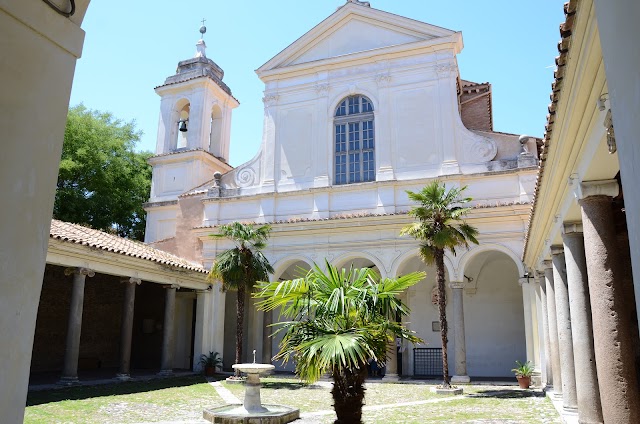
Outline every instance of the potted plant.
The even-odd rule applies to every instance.
[[[204,372],[206,376],[212,376],[216,373],[216,369],[222,367],[222,358],[220,357],[218,352],[209,352],[209,354],[202,354],[200,358],[199,364],[203,367]]]
[[[523,364],[519,361],[516,361],[517,367],[511,370],[514,372],[519,384],[519,388],[525,389],[529,388],[531,381],[531,376],[534,370],[533,365],[528,361]]]

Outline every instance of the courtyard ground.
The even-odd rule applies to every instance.
[[[33,392],[29,393],[24,423],[207,423],[201,418],[203,409],[231,402],[242,402],[244,386],[204,378],[199,375],[177,378],[94,386],[77,387]],[[465,386],[465,395],[456,397],[444,397],[430,393],[431,383],[409,381],[396,384],[384,384],[374,380],[367,384],[363,419],[366,423],[561,423],[560,419],[551,402],[538,390],[519,390],[517,386],[493,384]],[[309,386],[295,379],[276,376],[263,379],[262,403],[286,404],[300,409],[302,418],[295,423],[332,423],[335,418],[330,391],[331,383],[325,380]]]

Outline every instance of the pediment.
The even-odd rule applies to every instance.
[[[453,36],[457,32],[353,3],[347,3],[311,30],[305,34],[257,70],[258,75],[264,72],[296,65],[355,54],[372,50],[431,40],[436,38]]]

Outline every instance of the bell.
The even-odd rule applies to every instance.
[[[186,121],[180,121],[179,131],[182,132],[187,132],[187,130]]]

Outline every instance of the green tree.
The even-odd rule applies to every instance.
[[[146,161],[152,154],[148,152],[135,152],[134,148],[141,135],[135,128],[134,122],[125,123],[115,118],[109,113],[90,110],[81,104],[69,110],[58,179],[53,215],[57,219],[85,225],[133,239],[142,240],[144,236],[146,217],[142,204],[149,199],[151,179],[151,168]]]
[[[271,228],[268,224],[259,226],[234,222],[230,224],[220,225],[218,234],[212,234],[211,237],[219,239],[224,238],[232,241],[236,246],[225,251],[216,257],[208,278],[212,280],[218,279],[222,281],[225,290],[237,291],[237,311],[236,354],[235,363],[242,363],[243,341],[243,330],[245,310],[245,296],[246,290],[252,291],[257,281],[263,281],[268,279],[269,273],[274,272],[272,267],[262,251],[265,247]],[[240,377],[240,371],[236,370],[236,376]]]
[[[397,298],[401,293],[424,278],[425,273],[413,273],[394,279],[382,279],[369,268],[340,270],[326,262],[326,273],[316,264],[304,277],[292,280],[260,283],[254,297],[263,299],[258,303],[258,308],[267,312],[281,307],[281,314],[290,321],[274,324],[281,327],[275,331],[284,333],[279,352],[274,358],[286,361],[295,360],[296,374],[305,382],[315,382],[326,372],[331,372],[333,380],[332,394],[337,418],[336,423],[360,423],[365,392],[364,383],[367,374],[366,367],[369,359],[385,364],[389,347],[395,348],[395,337],[401,337],[415,343],[423,341],[396,321],[397,315],[406,315],[409,309]]]
[[[428,264],[435,264],[438,293],[438,303],[441,339],[442,343],[443,377],[443,387],[450,387],[447,352],[448,332],[446,313],[445,271],[444,260],[445,251],[450,251],[454,256],[456,247],[468,247],[470,242],[478,245],[476,237],[478,233],[476,228],[461,220],[471,208],[463,206],[473,199],[461,196],[467,187],[447,189],[444,184],[436,180],[418,192],[407,191],[409,198],[420,204],[411,209],[409,214],[418,220],[414,223],[406,226],[401,230],[401,235],[410,235],[421,242],[419,251],[422,260]]]

